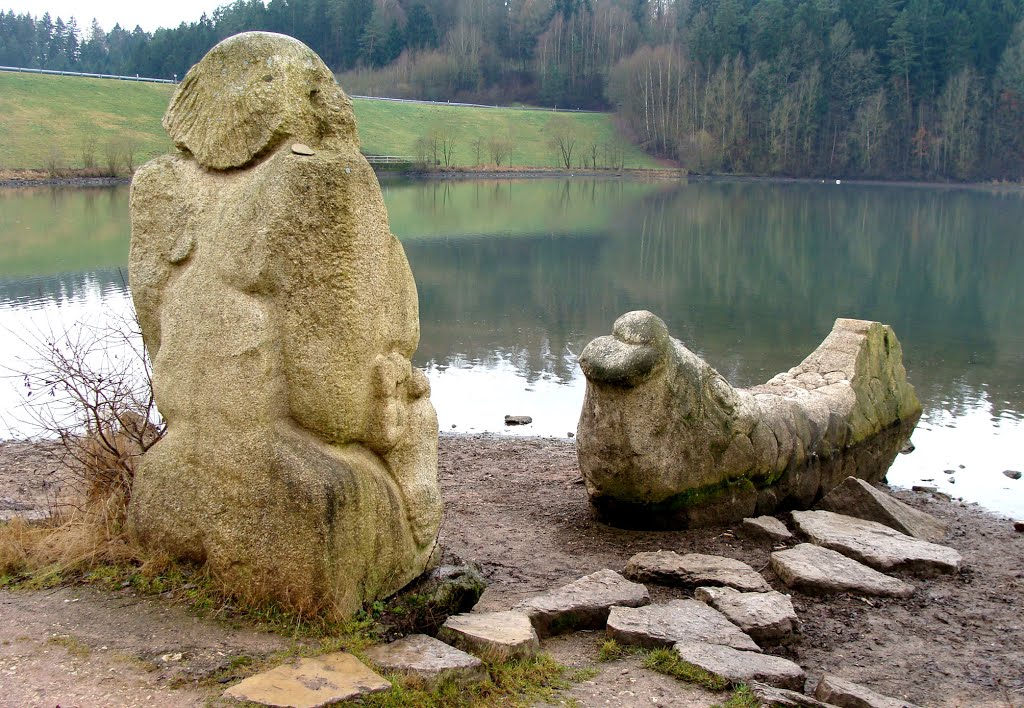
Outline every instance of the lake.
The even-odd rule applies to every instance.
[[[609,179],[461,180],[382,184],[393,230],[404,243],[420,295],[421,345],[414,362],[428,372],[442,431],[564,436],[575,430],[585,384],[574,358],[592,337],[609,333],[615,317],[631,309],[649,309],[666,321],[672,333],[737,385],[754,385],[798,363],[826,337],[836,316],[878,320],[893,326],[903,346],[906,367],[924,407],[911,454],[899,456],[888,477],[898,485],[926,484],[1005,514],[1024,519],[1024,483],[1002,473],[1024,469],[1024,195],[1015,190],[743,181],[647,183]],[[63,188],[0,189],[0,367],[15,368],[27,356],[26,333],[61,332],[83,319],[96,322],[129,308],[125,279],[129,235],[127,187],[105,189]],[[21,436],[18,380],[0,380],[0,438]],[[532,415],[533,425],[506,429],[504,414]]]

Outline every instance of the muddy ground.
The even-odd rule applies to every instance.
[[[923,706],[983,706],[1024,707],[1024,534],[1015,532],[1011,522],[967,505],[917,493],[896,491],[897,497],[950,523],[951,532],[945,542],[963,553],[966,569],[956,576],[911,580],[919,590],[910,600],[868,599],[843,595],[824,599],[793,593],[803,635],[795,645],[774,651],[807,668],[811,685],[824,670]],[[224,682],[245,675],[248,657],[260,658],[292,644],[287,638],[193,617],[171,599],[73,586],[44,591],[0,591],[0,705],[39,706],[148,705],[185,706],[215,703]],[[768,567],[769,544],[743,540],[724,528],[677,532],[636,532],[606,527],[591,516],[571,441],[484,436],[445,436],[440,439],[440,474],[446,508],[441,537],[449,552],[480,565],[491,582],[480,603],[481,609],[507,609],[522,598],[605,567],[619,570],[634,552],[663,549],[726,555],[752,564],[777,589],[786,590]],[[601,633],[591,632],[545,641],[545,648],[565,664],[596,667],[600,673],[567,693],[583,706],[709,706],[722,698],[643,669],[635,658],[598,663]],[[59,483],[52,447],[10,442],[0,444],[0,507],[43,508]],[[682,592],[650,586],[655,600],[681,596]]]

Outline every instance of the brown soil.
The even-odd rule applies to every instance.
[[[1024,706],[1024,534],[1014,532],[1013,524],[971,506],[897,490],[898,497],[947,521],[952,529],[946,542],[964,555],[966,570],[955,576],[911,580],[919,591],[909,600],[867,599],[843,595],[826,599],[792,593],[803,626],[800,641],[786,649],[774,650],[807,668],[812,685],[823,670],[924,706]],[[448,552],[481,565],[490,582],[479,608],[505,610],[523,598],[602,568],[620,569],[634,552],[662,549],[727,555],[752,564],[778,589],[785,590],[766,563],[771,546],[738,538],[725,528],[675,532],[626,531],[605,526],[592,517],[571,441],[480,436],[441,437],[440,475],[446,506],[441,535]],[[142,598],[76,586],[50,591],[0,591],[0,703],[15,705],[201,705],[221,692],[216,680],[246,673],[233,656],[261,657],[292,644],[289,640],[194,618],[168,598]],[[643,669],[635,657],[601,664],[597,659],[602,633],[591,632],[545,641],[545,648],[565,664],[599,669],[597,675],[568,692],[583,706],[709,706],[721,698]],[[0,500],[9,505],[38,506],[55,483],[52,448],[43,444],[0,443]],[[679,591],[650,586],[655,600],[681,596]]]

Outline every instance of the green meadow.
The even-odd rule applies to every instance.
[[[113,155],[119,155],[122,165],[127,154],[135,166],[172,148],[159,122],[174,90],[172,85],[87,78],[0,72],[0,169],[84,168],[91,154],[96,166],[102,169]],[[413,157],[425,154],[424,145],[442,139],[453,148],[448,163],[453,166],[494,165],[492,146],[502,145],[502,167],[563,167],[559,151],[549,140],[556,125],[570,125],[575,144],[572,162],[575,166],[589,160],[591,146],[598,147],[598,166],[605,162],[610,148],[625,167],[656,167],[655,162],[617,133],[610,115],[414,104],[356,98],[354,105],[364,153]]]

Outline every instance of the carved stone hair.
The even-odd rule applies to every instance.
[[[263,32],[250,32],[233,36],[221,42],[189,71],[178,88],[163,119],[163,125],[179,149],[191,153],[203,167],[222,170],[244,167],[289,138],[295,138],[313,147],[331,147],[330,142],[341,141],[358,142],[351,102],[338,85],[329,69],[315,53],[302,43],[285,35]]]

